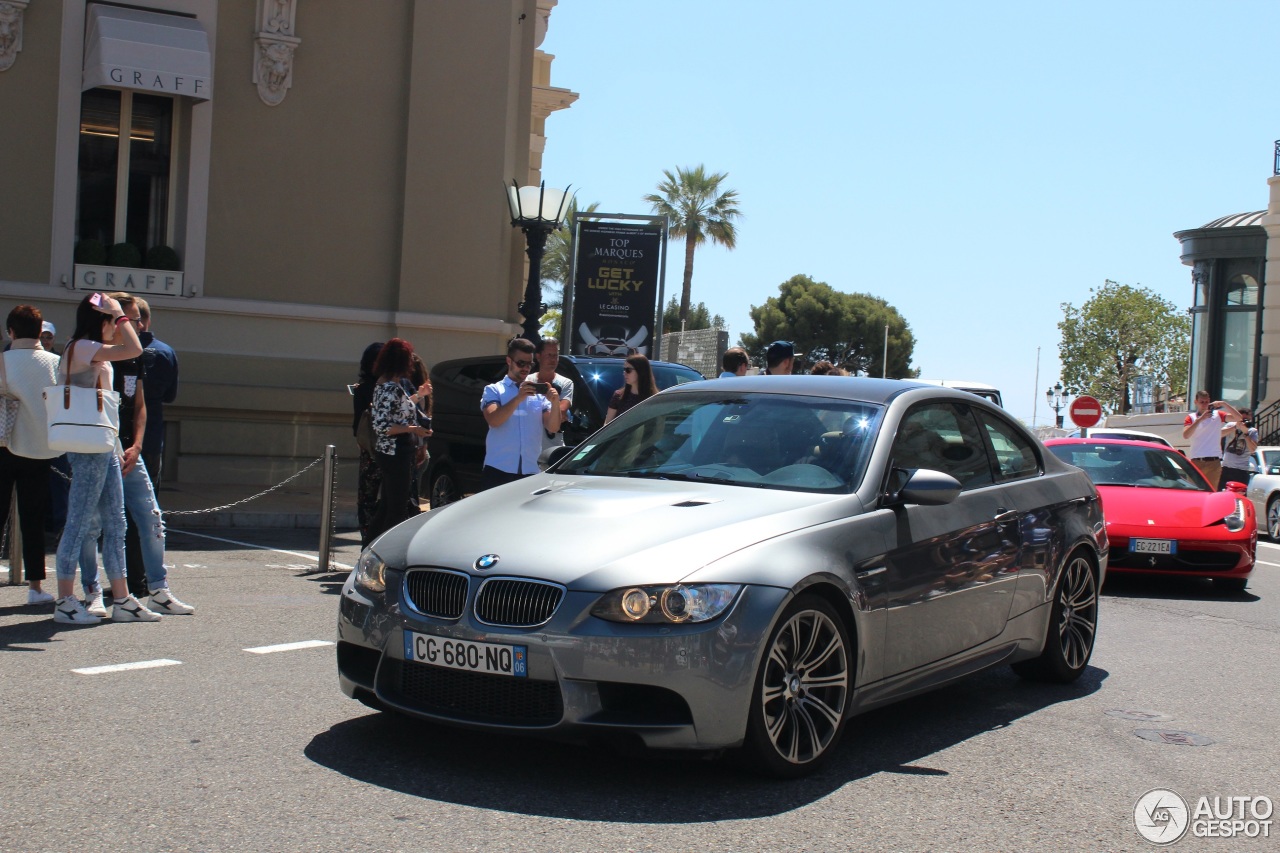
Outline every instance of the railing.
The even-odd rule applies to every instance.
[[[1273,445],[1280,441],[1280,401],[1276,401],[1254,414],[1254,426],[1257,430],[1259,435],[1259,443],[1265,445]]]
[[[1275,155],[1273,175],[1280,175],[1280,140],[1276,140],[1275,145]]]

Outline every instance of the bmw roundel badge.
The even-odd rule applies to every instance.
[[[486,570],[491,568],[499,562],[499,556],[496,554],[486,554],[476,559],[473,565],[476,570]]]

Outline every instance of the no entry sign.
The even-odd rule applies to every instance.
[[[1083,428],[1089,428],[1098,424],[1102,416],[1102,410],[1099,401],[1091,396],[1083,395],[1074,399],[1069,407],[1069,414],[1072,421],[1076,426]]]

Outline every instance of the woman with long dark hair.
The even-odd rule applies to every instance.
[[[412,374],[412,345],[403,339],[393,338],[384,345],[375,362],[376,385],[371,406],[373,428],[376,439],[374,457],[382,475],[382,490],[376,514],[370,524],[369,541],[421,510],[411,503],[412,485],[417,439],[430,437],[431,431],[418,423],[417,403],[429,394],[429,385],[420,386],[416,392],[409,393],[401,383]]]
[[[102,453],[67,453],[73,476],[69,491],[67,516],[56,557],[58,596],[55,608],[55,621],[76,624],[92,624],[98,621],[73,594],[74,577],[83,539],[93,524],[95,512],[100,516],[103,538],[102,555],[113,598],[112,621],[159,621],[161,616],[142,605],[127,589],[124,548],[126,526],[120,457],[113,449]],[[133,323],[115,299],[97,292],[84,298],[76,309],[76,328],[62,355],[57,380],[83,387],[113,388],[112,362],[137,358],[143,350]]]
[[[377,511],[377,504],[382,482],[381,473],[373,455],[373,447],[359,447],[358,477],[356,506],[361,538],[361,547],[367,546],[371,540],[369,533],[370,525]],[[384,342],[373,342],[366,347],[361,357],[357,385],[352,389],[353,407],[353,435],[359,439],[360,422],[363,414],[370,411],[376,386],[377,375],[373,372],[376,361]]]
[[[628,410],[640,402],[658,393],[650,362],[645,355],[635,354],[627,357],[623,370],[624,385],[612,395],[607,411],[605,423],[609,423],[620,414]]]

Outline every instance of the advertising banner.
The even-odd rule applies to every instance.
[[[577,241],[569,353],[580,355],[603,355],[624,357],[631,354],[650,355],[655,339],[659,292],[661,227],[657,225],[644,225],[591,221],[581,221]]]

